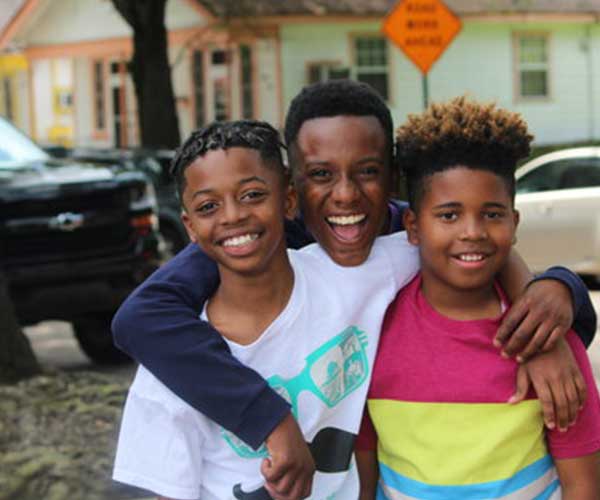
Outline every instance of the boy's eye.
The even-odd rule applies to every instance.
[[[205,202],[196,207],[195,211],[201,215],[205,215],[210,213],[214,211],[217,207],[217,205],[215,202],[211,202],[209,201],[210,202]]]
[[[504,217],[504,213],[499,211],[487,211],[489,212],[485,212],[485,217],[489,219],[500,219]]]
[[[242,200],[249,201],[254,201],[262,199],[268,194],[264,191],[258,190],[252,190],[244,193],[241,197]]]
[[[380,172],[380,168],[377,166],[371,165],[373,166],[366,166],[360,169],[359,174],[360,175],[364,177],[374,177],[378,176]]]
[[[308,172],[308,177],[317,181],[325,181],[330,179],[332,175],[330,171],[327,169],[321,168],[317,168],[319,169],[314,169]]]
[[[458,214],[455,212],[442,212],[437,215],[437,217],[443,221],[448,222],[454,221],[458,218]]]

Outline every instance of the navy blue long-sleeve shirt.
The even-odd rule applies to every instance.
[[[159,269],[128,297],[115,316],[112,326],[115,344],[147,368],[170,389],[196,409],[256,449],[290,411],[289,404],[272,390],[260,375],[234,358],[220,334],[208,323],[199,320],[198,315],[207,299],[213,294],[219,283],[218,267],[194,244],[190,244],[174,258]],[[585,286],[578,277],[565,268],[553,268],[537,279],[550,278],[560,280],[570,288],[574,300],[576,316],[575,330],[588,346],[596,331],[596,316]],[[299,248],[313,241],[300,220],[286,224],[286,236],[290,247]],[[402,212],[407,205],[391,201],[389,232],[402,230]]]

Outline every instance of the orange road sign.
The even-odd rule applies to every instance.
[[[462,24],[459,18],[449,10],[441,0],[401,0],[387,16],[383,23],[383,30],[387,37],[397,45],[420,69],[424,76],[429,71],[434,62],[438,59],[461,29]]]

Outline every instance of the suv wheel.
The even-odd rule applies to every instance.
[[[73,321],[73,329],[79,345],[85,354],[93,361],[98,364],[109,365],[123,364],[132,361],[129,357],[121,351],[113,344],[110,328],[111,315],[102,316],[87,318],[83,318]]]

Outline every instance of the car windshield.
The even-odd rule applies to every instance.
[[[41,161],[48,159],[48,155],[24,134],[17,129],[7,121],[0,118],[0,169],[6,169],[22,167],[24,163],[29,163]]]

